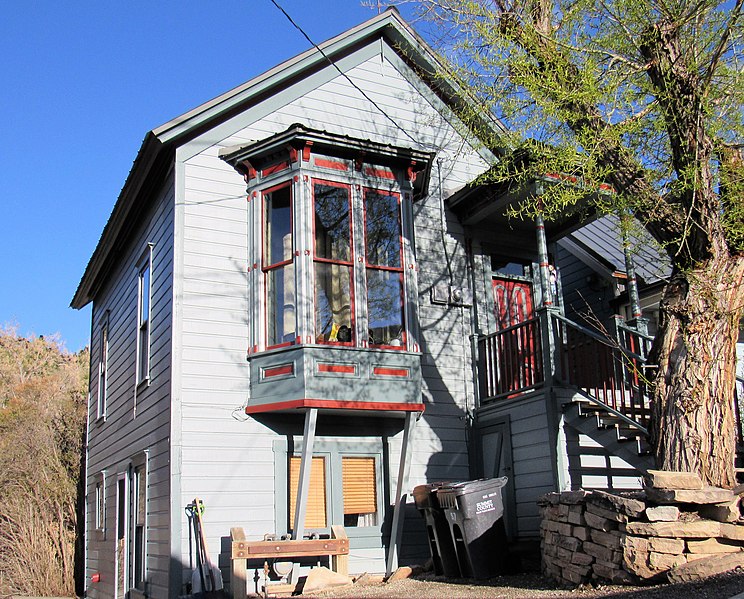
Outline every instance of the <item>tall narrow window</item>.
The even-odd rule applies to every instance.
[[[100,325],[99,343],[98,368],[97,417],[99,419],[105,419],[106,413],[107,382],[108,342],[109,326],[107,317]]]
[[[133,584],[134,588],[144,591],[144,586],[146,574],[146,527],[147,493],[146,466],[144,463],[135,467],[133,475],[134,481],[133,530],[134,535],[133,560]]]
[[[315,180],[313,184],[314,222],[315,318],[315,329],[316,341],[320,343],[353,343],[353,259],[352,246],[350,188],[346,185]]]
[[[151,305],[151,252],[149,247],[140,264],[138,270],[138,313],[137,336],[137,384],[149,379],[150,371],[150,331]]]
[[[311,471],[308,498],[306,503],[305,528],[310,529],[327,528],[326,475],[326,462],[323,456],[312,456]],[[290,460],[289,493],[289,528],[291,529],[294,525],[295,511],[301,461],[301,457],[293,456]]]
[[[403,271],[401,239],[402,235],[400,201],[400,195],[371,189],[364,190],[366,280],[367,284],[367,306],[370,346],[405,347],[405,340],[403,301]]]
[[[292,218],[292,208],[291,189],[289,184],[263,192],[263,246],[262,269],[265,275],[266,295],[266,347],[285,345],[294,342],[296,335],[296,316],[295,281],[293,259]]]
[[[105,472],[101,471],[96,477],[95,490],[95,529],[105,534]]]

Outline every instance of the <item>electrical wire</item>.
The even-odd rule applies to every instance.
[[[386,118],[413,143],[417,145],[427,145],[418,141],[412,136],[402,127],[381,107],[363,90],[355,83],[336,64],[309,36],[292,18],[282,6],[275,0],[270,0],[278,10],[280,10],[289,21],[303,36],[325,59],[339,74],[343,77],[369,102]]]

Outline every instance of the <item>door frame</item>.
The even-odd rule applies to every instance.
[[[515,492],[515,486],[511,434],[510,416],[507,414],[493,418],[489,418],[484,421],[477,421],[476,426],[477,439],[476,448],[476,460],[479,476],[487,478],[491,478],[495,476],[506,476],[508,480],[502,491],[502,499],[504,506],[504,520],[507,536],[511,540],[516,538],[518,533]],[[502,436],[501,454],[499,462],[504,464],[504,471],[495,473],[485,471],[485,465],[483,439],[485,435],[499,431],[499,428]]]

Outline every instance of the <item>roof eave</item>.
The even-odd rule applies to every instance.
[[[95,250],[91,257],[71,302],[70,306],[75,309],[81,309],[92,300],[96,281],[109,253],[115,244],[134,203],[135,199],[147,178],[153,165],[163,149],[163,145],[153,132],[148,132],[145,137],[128,176],[113,210],[102,232]]]

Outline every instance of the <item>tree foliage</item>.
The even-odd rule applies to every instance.
[[[744,102],[742,0],[419,0],[414,2],[425,21],[434,25],[427,34],[447,57],[442,75],[459,80],[475,101],[460,116],[491,148],[503,148],[507,157],[483,176],[483,181],[514,182],[557,172],[583,185],[546,185],[542,195],[514,209],[517,216],[555,218],[580,206],[603,213],[631,213],[668,251],[675,269],[661,305],[661,323],[654,354],[658,367],[654,395],[654,439],[659,467],[699,471],[706,481],[724,486],[733,484],[733,389],[737,325],[744,306],[744,184],[742,161]],[[478,112],[488,110],[505,124],[503,131],[492,132],[479,127]],[[609,183],[613,193],[586,194],[583,190],[600,188]]]
[[[0,495],[3,499],[0,503],[0,594],[50,595],[71,596],[75,592],[73,576],[75,552],[77,486],[79,477],[85,418],[88,369],[88,350],[74,354],[67,353],[56,340],[20,337],[12,330],[0,329]]]

